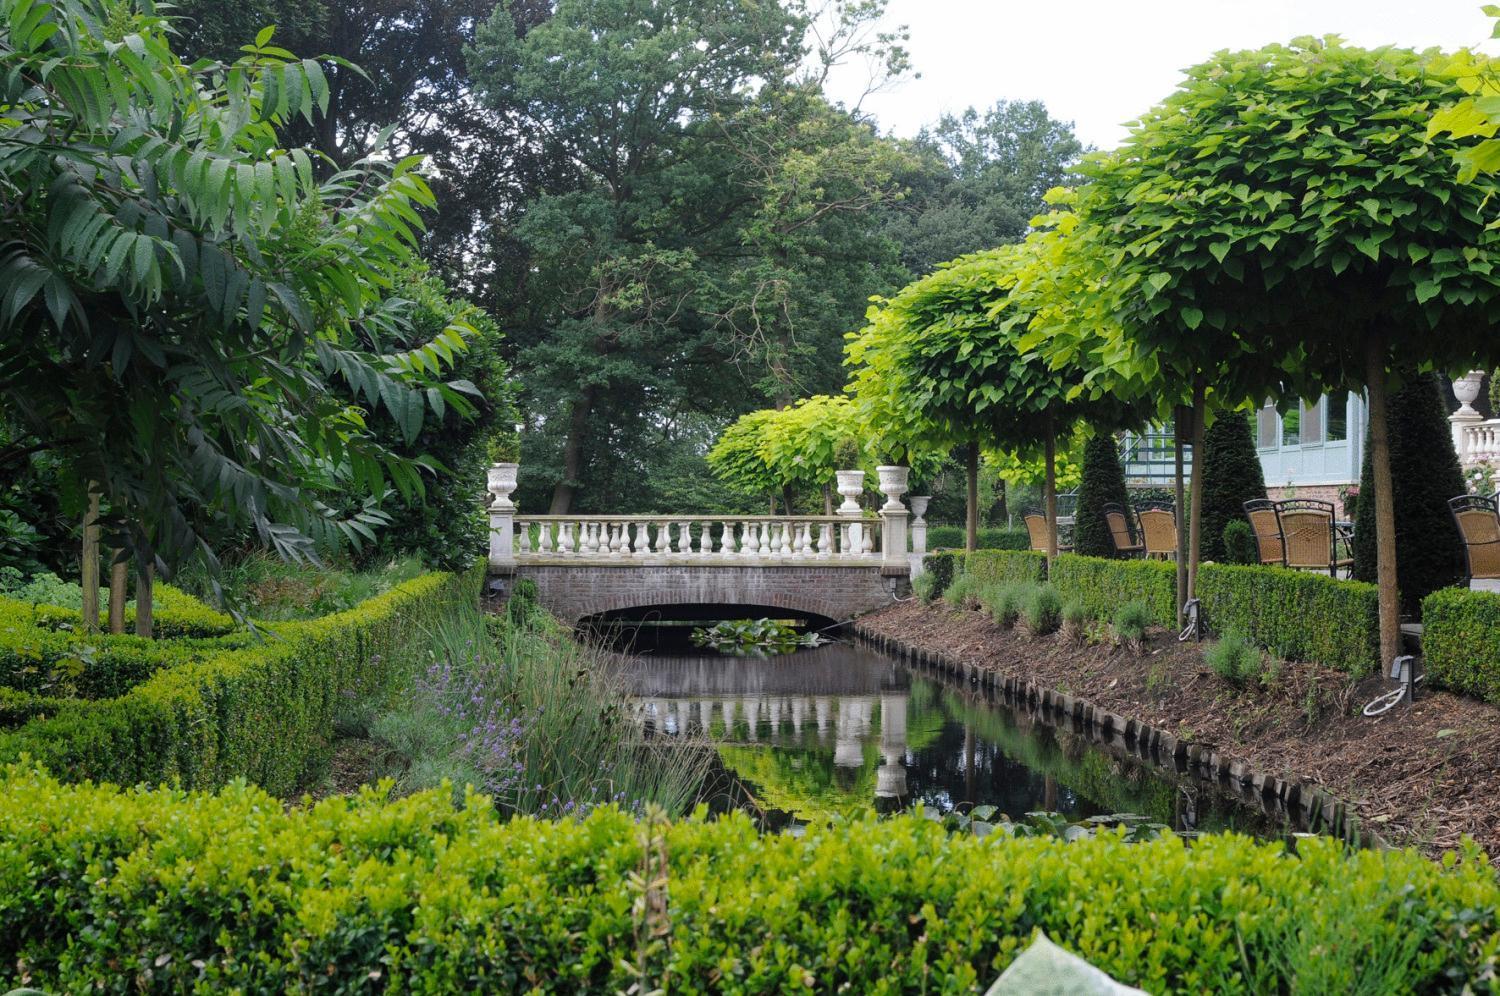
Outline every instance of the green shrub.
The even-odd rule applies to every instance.
[[[1123,603],[1113,615],[1113,626],[1117,641],[1139,646],[1156,617],[1148,603],[1142,600],[1136,600]]]
[[[1500,593],[1451,588],[1433,592],[1422,602],[1423,624],[1422,642],[1426,671],[1432,683],[1500,705]]]
[[[116,698],[77,703],[0,734],[0,762],[28,754],[69,779],[107,780],[128,784],[178,779],[187,787],[216,785],[244,776],[276,792],[290,791],[324,759],[339,696],[389,692],[393,678],[402,677],[412,657],[426,658],[424,624],[477,598],[477,575],[426,574],[348,611],[317,620],[282,624],[270,630],[264,643],[242,642],[157,669],[148,679]]]
[[[229,615],[217,611],[190,595],[172,586],[163,584],[154,586],[152,612],[154,636],[159,639],[190,638],[208,638],[228,635],[236,630],[236,622]],[[16,595],[45,593],[62,596],[59,600],[70,604],[56,605],[15,597],[0,598],[0,604],[7,605],[9,614],[17,615],[22,604],[31,611],[32,624],[52,629],[80,630],[82,621],[81,613],[64,591],[59,589],[37,589],[33,587],[19,591]],[[135,602],[127,602],[125,620],[128,627],[133,627],[135,616]],[[100,626],[106,623],[105,613],[101,611]]]
[[[121,990],[281,992],[366,986],[392,992],[609,992],[663,985],[677,992],[974,992],[986,988],[1040,931],[1119,980],[1157,994],[1313,992],[1447,992],[1495,973],[1497,874],[1471,844],[1442,864],[1411,851],[1348,850],[1328,839],[1300,839],[1295,850],[1239,835],[1207,835],[1188,847],[1172,835],[1134,844],[1109,831],[1070,844],[1054,838],[951,835],[933,821],[910,816],[808,827],[802,835],[761,834],[747,816],[648,824],[606,807],[581,820],[501,820],[477,798],[455,807],[449,791],[431,791],[387,802],[376,789],[295,808],[242,783],[211,794],[69,786],[36,772],[11,768],[0,782],[0,979],[55,992],[90,992],[101,979]],[[639,879],[647,846],[663,860],[659,938],[634,911],[648,903]],[[644,959],[650,978],[633,974]]]
[[[932,600],[941,597],[961,567],[964,555],[960,553],[939,553],[926,555],[923,562],[925,573],[932,577]]]
[[[506,616],[513,624],[524,625],[534,618],[540,610],[538,599],[539,595],[536,583],[532,578],[518,578],[514,582],[510,596],[506,603]]]
[[[1034,585],[1027,583],[1012,582],[1001,584],[990,584],[985,587],[981,596],[981,606],[995,623],[1005,629],[1013,628],[1018,619],[1029,591]]]
[[[1201,564],[1196,588],[1206,623],[1214,632],[1224,633],[1234,628],[1283,659],[1316,662],[1361,676],[1374,670],[1379,657],[1378,598],[1374,585],[1337,579],[1320,574],[1274,567]]]
[[[1175,565],[1168,562],[1151,560],[1113,560],[1067,554],[1058,556],[1053,566],[1051,581],[1064,600],[1081,602],[1087,610],[1097,617],[1108,618],[1125,602],[1140,600],[1146,604],[1152,624],[1171,627],[1176,622],[1176,586]]]
[[[1247,412],[1223,412],[1205,432],[1203,464],[1201,528],[1202,532],[1202,560],[1244,563],[1258,563],[1258,551],[1249,560],[1237,560],[1228,552],[1226,530],[1234,523],[1242,523],[1248,531],[1249,523],[1242,505],[1248,500],[1265,498],[1267,494],[1263,471],[1251,429],[1251,417]]]
[[[952,581],[943,594],[944,600],[952,607],[956,609],[969,609],[976,608],[978,604],[978,597],[981,586],[975,578],[967,574],[961,574]]]
[[[1232,519],[1224,528],[1222,536],[1223,561],[1230,564],[1255,565],[1259,564],[1259,548],[1251,525],[1245,519]]]
[[[1261,652],[1243,631],[1231,629],[1205,650],[1205,661],[1213,672],[1236,687],[1244,687],[1259,676],[1262,670]]]
[[[1104,508],[1108,504],[1128,505],[1129,497],[1115,439],[1110,433],[1097,430],[1085,446],[1073,536],[1074,549],[1078,554],[1112,559],[1118,556]]]
[[[1062,631],[1066,637],[1074,642],[1081,642],[1086,635],[1089,624],[1093,618],[1083,603],[1076,599],[1065,602],[1062,606],[1060,618]]]
[[[1039,583],[1045,580],[1047,571],[1045,555],[1039,552],[981,550],[964,557],[965,571],[982,583]]]
[[[1022,611],[1022,616],[1027,630],[1034,636],[1046,635],[1057,630],[1061,624],[1062,604],[1059,594],[1051,585],[1044,584],[1034,586],[1027,592]]]
[[[929,571],[925,571],[911,580],[913,593],[923,605],[931,604],[937,598],[937,578]]]
[[[1013,550],[1028,550],[1030,545],[1029,534],[1024,528],[984,527],[977,532],[978,549]],[[963,526],[933,525],[928,527],[927,546],[929,550],[943,550],[948,549],[961,551],[965,549],[965,530]]]

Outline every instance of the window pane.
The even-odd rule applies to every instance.
[[[1327,430],[1326,437],[1329,442],[1344,441],[1347,437],[1347,393],[1341,393],[1329,396],[1327,408]]]
[[[1281,437],[1283,446],[1296,446],[1300,444],[1300,404],[1293,403],[1282,415],[1282,432]]]
[[[1301,409],[1301,425],[1300,429],[1301,443],[1306,444],[1319,443],[1323,441],[1322,436],[1321,414],[1319,402],[1315,401],[1310,404],[1304,403]]]
[[[1277,446],[1278,425],[1277,412],[1269,402],[1257,412],[1257,445],[1261,448],[1273,448]]]

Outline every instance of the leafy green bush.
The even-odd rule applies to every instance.
[[[1206,623],[1216,633],[1236,629],[1283,660],[1312,661],[1360,675],[1371,672],[1379,659],[1378,598],[1374,585],[1331,578],[1323,574],[1273,567],[1201,564],[1196,588]]]
[[[1432,592],[1422,603],[1423,625],[1422,643],[1427,674],[1433,683],[1500,705],[1500,593],[1450,588]]]
[[[75,702],[0,735],[0,762],[29,755],[70,779],[109,780],[126,784],[180,779],[183,786],[208,786],[245,776],[277,793],[294,789],[306,771],[322,763],[339,696],[389,691],[393,679],[409,670],[411,658],[426,658],[424,624],[477,598],[478,575],[430,574],[409,582],[348,611],[317,620],[282,624],[271,629],[264,643],[246,643],[198,655],[156,670],[148,679],[113,699]]]
[[[1261,653],[1245,633],[1237,629],[1231,629],[1205,650],[1205,661],[1213,672],[1236,687],[1243,687],[1259,676],[1262,670]]]
[[[1075,643],[1081,642],[1086,636],[1088,625],[1092,621],[1092,617],[1082,602],[1076,599],[1065,602],[1061,609],[1061,628],[1065,637]]]
[[[456,807],[448,790],[386,801],[377,789],[293,808],[244,783],[210,794],[65,785],[42,773],[12,767],[0,776],[0,977],[55,992],[92,990],[99,979],[160,991],[290,992],[351,979],[394,992],[612,992],[638,984],[684,992],[914,992],[983,990],[1040,931],[1118,979],[1153,993],[1444,992],[1493,975],[1500,946],[1492,926],[1500,895],[1495,872],[1472,845],[1440,864],[1411,851],[1350,851],[1327,839],[1300,839],[1294,856],[1282,845],[1229,834],[1128,844],[1114,831],[1068,843],[1055,838],[951,835],[933,821],[910,816],[809,827],[803,835],[763,834],[741,813],[712,821],[646,822],[606,806],[582,820],[501,820],[478,798]],[[666,877],[648,895],[640,874]]]
[[[1022,617],[1027,630],[1034,636],[1046,635],[1057,630],[1061,624],[1062,604],[1059,594],[1051,585],[1044,584],[1034,586],[1027,592],[1022,608]]]
[[[515,625],[524,625],[536,617],[541,610],[539,604],[539,595],[536,583],[532,578],[517,578],[514,583],[510,596],[506,603],[506,613],[509,620]]]
[[[943,594],[943,599],[954,609],[972,609],[978,607],[978,598],[981,588],[980,583],[972,576],[968,574],[961,574],[948,585]]]
[[[937,590],[938,578],[928,570],[912,579],[912,589],[914,594],[923,605],[931,604],[938,597]]]
[[[980,597],[981,606],[994,622],[1003,628],[1012,628],[1020,616],[1025,599],[1032,585],[1028,583],[1011,582],[986,585]]]
[[[1141,599],[1123,603],[1113,615],[1113,627],[1118,641],[1136,646],[1140,645],[1155,618],[1154,614],[1149,604]]]
[[[932,578],[932,600],[942,596],[962,566],[964,554],[960,553],[939,553],[927,555],[923,560],[925,573]]]
[[[1028,550],[1030,545],[1029,534],[1024,528],[984,527],[978,530],[977,537],[978,549],[1013,550]],[[965,547],[965,531],[963,526],[933,525],[928,527],[927,544],[929,550],[941,550],[950,549],[963,551]]]
[[[1047,568],[1045,555],[1039,552],[981,550],[964,556],[965,571],[982,583],[1039,583],[1046,580]]]
[[[153,634],[159,638],[207,638],[227,635],[236,629],[236,623],[229,615],[217,611],[190,595],[172,586],[164,584],[153,586]],[[41,575],[29,584],[0,599],[0,605],[24,604],[31,608],[33,624],[52,629],[78,630],[81,625],[81,590],[77,585],[58,580],[55,575]],[[128,627],[134,625],[135,603],[131,601],[126,604],[125,620]],[[107,601],[108,589],[101,589],[101,602]],[[100,625],[105,624],[105,613],[101,610]]]
[[[1255,565],[1259,563],[1259,549],[1251,524],[1243,519],[1233,519],[1226,524],[1222,533],[1223,561],[1230,564]]]
[[[1176,618],[1176,588],[1175,565],[1164,561],[1146,560],[1113,560],[1067,554],[1058,556],[1053,565],[1051,581],[1064,600],[1076,600],[1097,617],[1108,618],[1126,601],[1141,600],[1146,604],[1153,624],[1172,627]]]

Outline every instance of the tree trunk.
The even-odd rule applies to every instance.
[[[1189,509],[1189,554],[1186,585],[1186,601],[1195,597],[1197,575],[1201,552],[1201,521],[1205,430],[1206,386],[1201,378],[1196,381],[1193,392],[1192,457]]]
[[[1366,357],[1366,378],[1369,406],[1369,433],[1370,451],[1365,457],[1371,461],[1372,479],[1375,492],[1375,515],[1381,668],[1387,667],[1399,652],[1400,624],[1393,485],[1390,457],[1387,395],[1385,382],[1386,353],[1384,336],[1376,332],[1367,338]]]
[[[783,485],[781,498],[785,508],[785,515],[790,516],[794,514],[793,507],[793,490],[791,485]]]
[[[125,633],[125,607],[127,598],[128,576],[128,564],[123,555],[123,551],[116,551],[116,560],[112,561],[108,610],[108,632],[118,636]]]
[[[829,485],[825,484],[822,489],[824,510],[823,513],[826,517],[834,515],[834,507],[832,495],[832,490]]]
[[[1183,604],[1187,586],[1187,566],[1184,554],[1186,546],[1185,524],[1183,513],[1185,502],[1184,479],[1184,451],[1187,414],[1181,405],[1175,411],[1174,430],[1174,475],[1176,510],[1175,518],[1177,529],[1176,582],[1177,624],[1180,629],[1184,624]]]
[[[80,583],[82,591],[81,620],[83,631],[89,633],[97,632],[99,628],[100,612],[100,559],[99,534],[100,494],[96,491],[90,490],[88,508],[84,518],[80,570]]]
[[[967,445],[966,454],[966,531],[965,550],[971,552],[977,550],[977,539],[979,520],[978,476],[980,448],[978,442],[972,442]]]
[[[154,565],[147,560],[138,570],[136,582],[136,595],[135,632],[137,636],[148,638],[153,637],[153,601]]]
[[[1046,419],[1045,436],[1045,466],[1044,489],[1046,523],[1047,529],[1046,552],[1049,574],[1057,555],[1057,503],[1055,461],[1056,436],[1054,418],[1049,414]]]
[[[1003,478],[996,481],[996,498],[995,509],[996,521],[1004,521],[1009,522],[1010,514],[1008,506],[1007,487]]]
[[[568,433],[564,444],[562,476],[555,486],[549,509],[550,515],[564,515],[570,512],[577,490],[588,424],[596,396],[596,388],[588,387],[572,405]]]

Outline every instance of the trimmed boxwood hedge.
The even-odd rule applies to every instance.
[[[1422,602],[1423,626],[1422,642],[1426,672],[1431,682],[1500,705],[1500,594],[1457,588],[1436,590]]]
[[[1202,564],[1199,571],[1197,590],[1206,624],[1219,635],[1236,628],[1283,659],[1315,662],[1362,676],[1378,668],[1379,654],[1378,593],[1375,585],[1332,578],[1322,574],[1271,567],[1218,564]]]
[[[153,634],[157,639],[191,638],[210,638],[228,635],[237,629],[234,618],[169,585],[159,585],[154,588],[152,610]],[[24,602],[0,597],[0,613],[7,619],[26,619],[35,625],[48,629],[77,630],[81,624],[82,614],[76,609]],[[135,618],[135,607],[133,602],[126,607],[125,621],[128,627],[133,626]],[[101,610],[101,626],[106,621]]]
[[[276,625],[258,642],[242,636],[240,645],[185,655],[118,697],[100,700],[64,700],[40,715],[31,707],[29,721],[0,734],[0,763],[29,755],[67,778],[105,780],[127,784],[178,779],[186,787],[214,786],[244,776],[276,793],[294,790],[305,773],[323,762],[339,694],[380,692],[423,643],[424,623],[459,603],[478,599],[478,575],[429,574],[402,584],[347,611],[316,620]],[[157,649],[172,654],[170,641]]]
[[[1144,601],[1150,609],[1154,624],[1169,627],[1174,626],[1176,617],[1176,594],[1175,565],[1168,562],[1151,560],[1114,560],[1062,553],[1054,562],[1050,579],[1065,603],[1078,601],[1094,617],[1111,619],[1120,606],[1133,601]]]
[[[930,554],[924,558],[924,570],[933,577],[931,597],[935,600],[944,594],[956,576],[967,573],[980,583],[1040,582],[1046,579],[1046,563],[1044,554],[1027,550],[1016,551],[980,550],[973,553],[952,551]]]
[[[761,834],[745,815],[647,826],[609,806],[580,820],[500,822],[481,796],[456,809],[448,790],[383,802],[377,789],[294,808],[239,782],[214,795],[69,786],[30,769],[0,771],[0,982],[54,991],[253,992],[619,992],[635,985],[677,993],[982,992],[1039,931],[1126,983],[1154,993],[1446,992],[1493,977],[1500,954],[1496,873],[1471,845],[1439,864],[1411,851],[1347,851],[1331,839],[1301,839],[1296,850],[1231,834],[1127,844],[1114,833],[1079,841],[948,834],[935,822],[911,816],[809,827],[804,835]],[[665,862],[663,887],[648,901],[640,876],[646,845]]]
[[[1029,534],[1024,528],[986,527],[978,530],[977,537],[978,549],[1025,550],[1030,548]],[[929,550],[955,549],[964,550],[966,537],[964,527],[948,525],[931,525],[927,533],[927,546]]]

